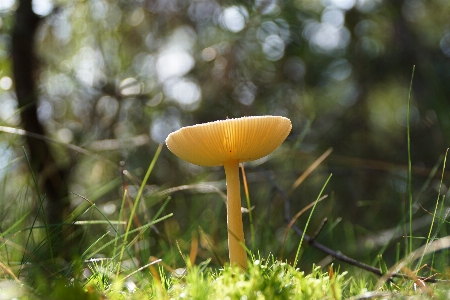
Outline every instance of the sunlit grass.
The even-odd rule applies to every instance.
[[[153,193],[144,194],[148,179],[157,162],[161,145],[157,150],[142,181],[137,184],[136,193],[132,198],[124,187],[122,198],[115,200],[120,203],[119,213],[113,217],[106,214],[96,205],[96,201],[121,184],[120,180],[114,179],[99,186],[92,186],[88,197],[72,193],[81,202],[63,224],[70,237],[71,245],[79,250],[77,256],[67,260],[52,258],[51,226],[37,219],[37,214],[45,214],[37,181],[30,170],[30,183],[25,194],[34,197],[38,208],[35,212],[19,207],[15,219],[9,216],[9,227],[1,229],[0,239],[0,298],[35,299],[332,299],[405,298],[413,296],[422,299],[447,299],[450,295],[450,288],[448,282],[448,249],[450,240],[446,235],[448,211],[445,205],[445,195],[439,194],[444,180],[446,156],[440,160],[431,173],[429,179],[437,172],[439,165],[443,163],[439,191],[433,211],[427,212],[433,217],[427,236],[411,235],[403,238],[414,241],[415,248],[409,254],[415,256],[402,255],[401,243],[397,242],[397,250],[394,264],[388,262],[385,253],[386,245],[373,258],[374,264],[385,276],[379,278],[367,272],[353,268],[341,273],[342,266],[337,260],[323,264],[319,261],[306,261],[308,257],[302,256],[302,268],[296,268],[300,255],[307,245],[303,245],[303,236],[285,235],[291,245],[299,245],[293,259],[280,259],[274,253],[261,257],[260,252],[278,253],[283,246],[275,241],[260,240],[259,245],[255,240],[264,236],[260,233],[263,216],[249,215],[251,229],[249,267],[247,271],[231,268],[225,261],[223,252],[224,244],[215,240],[211,234],[212,230],[205,231],[192,219],[188,227],[174,231],[173,212],[167,209],[172,194],[189,189],[193,199],[208,191],[223,205],[224,195],[215,185],[199,183],[173,187],[153,187]],[[312,204],[303,211],[310,210],[310,214],[302,229],[306,232],[315,208],[327,196],[323,194],[330,175]],[[346,238],[348,243],[357,244],[353,238],[355,227],[348,222]],[[250,197],[247,180],[243,180],[248,207],[251,213]],[[331,236],[338,222],[333,222],[325,231],[324,236]],[[158,236],[157,243],[151,250],[146,244],[152,236]],[[408,220],[415,221],[407,212],[399,227],[403,228]],[[393,273],[403,273],[405,278],[389,278]],[[438,279],[437,283],[426,283],[424,277]],[[151,206],[154,213],[149,217],[145,217],[145,212]],[[191,208],[193,213],[203,208],[199,205]],[[299,186],[298,179],[292,184],[293,190]],[[214,225],[220,229],[220,220],[216,219]],[[419,199],[424,187],[416,194]],[[332,238],[328,246],[334,248]],[[307,175],[300,175],[302,182]],[[417,205],[415,199],[409,205]],[[408,242],[407,249],[413,244]]]
[[[345,274],[336,274],[330,266],[329,272],[323,272],[320,267],[313,266],[312,272],[308,274],[292,267],[288,264],[274,260],[273,256],[269,256],[266,260],[261,258],[250,261],[248,270],[244,272],[237,268],[230,268],[228,265],[218,270],[205,269],[201,266],[187,267],[181,276],[171,274],[165,278],[165,284],[161,284],[161,288],[156,290],[157,297],[199,299],[325,299],[341,299],[345,280]]]
[[[185,253],[179,248],[179,265],[175,268],[165,263],[166,257],[150,257],[148,263],[138,262],[134,248],[150,227],[171,217],[171,213],[160,217],[167,201],[162,204],[153,221],[135,229],[128,228],[124,233],[119,233],[119,227],[122,223],[115,220],[109,220],[88,198],[89,207],[81,214],[85,215],[89,210],[99,211],[104,220],[78,221],[78,226],[103,224],[110,228],[117,228],[113,236],[107,232],[96,237],[91,236],[92,242],[78,259],[74,259],[59,272],[52,274],[34,269],[44,263],[30,260],[27,269],[34,277],[31,281],[25,277],[17,276],[17,268],[10,262],[0,265],[5,277],[11,279],[0,282],[1,296],[20,299],[205,299],[333,299],[402,298],[415,295],[420,298],[447,299],[450,288],[446,282],[435,284],[424,283],[416,278],[416,273],[412,271],[405,272],[412,261],[401,260],[402,266],[392,271],[379,254],[378,265],[383,273],[402,271],[411,277],[391,281],[381,278],[376,286],[376,280],[368,274],[360,271],[352,273],[341,272],[332,265],[322,268],[311,261],[311,269],[307,271],[296,268],[286,261],[279,261],[272,254],[265,258],[258,255],[251,255],[248,270],[244,272],[227,264],[223,267],[210,266],[210,258],[195,265],[195,254]],[[10,234],[16,235],[21,232],[14,230],[20,226],[20,222],[11,227],[3,236]],[[6,239],[2,238],[2,248],[7,247]],[[425,254],[416,253],[417,258],[423,259]],[[423,247],[433,254],[433,247]],[[437,222],[446,222],[440,218],[436,218]],[[441,279],[446,274],[438,274]],[[192,239],[191,245],[196,242]]]

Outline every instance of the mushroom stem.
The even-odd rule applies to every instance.
[[[247,269],[247,256],[245,248],[241,245],[245,245],[242,217],[240,192],[239,171],[239,160],[232,160],[224,163],[224,167],[226,176],[227,194],[227,214],[228,236],[228,241],[230,265],[237,265],[243,269]]]

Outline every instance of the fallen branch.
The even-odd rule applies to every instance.
[[[300,236],[304,236],[303,241],[307,244],[329,255],[335,259],[349,264],[370,272],[378,276],[387,276],[388,281],[392,281],[395,278],[407,278],[412,279],[411,277],[405,274],[399,273],[394,273],[384,274],[377,268],[356,260],[345,255],[338,251],[336,251],[318,242],[313,238],[308,235],[303,233],[304,232],[293,223],[291,229]],[[271,177],[265,170],[261,169],[263,174],[269,181],[274,188],[280,193],[284,200],[284,206],[285,214],[284,219],[287,224],[291,224],[292,220],[290,213],[290,200],[287,194]],[[416,278],[421,280],[424,282],[439,282],[444,281],[439,279],[417,276]]]

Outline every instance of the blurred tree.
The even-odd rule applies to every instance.
[[[32,11],[32,0],[22,0],[15,14],[15,24],[12,33],[12,39],[11,48],[14,84],[23,127],[29,133],[44,136],[48,135],[38,119],[38,97],[36,78],[38,74],[38,62],[36,58],[34,45],[36,32],[40,21],[39,17]],[[29,155],[31,167],[41,186],[42,198],[46,200],[48,204],[44,212],[52,234],[53,251],[57,254],[62,248],[62,224],[68,213],[69,203],[66,181],[67,170],[56,162],[49,146],[44,140],[27,135],[26,138],[28,146],[27,151]]]

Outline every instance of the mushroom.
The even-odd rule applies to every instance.
[[[247,266],[247,260],[242,219],[239,176],[239,163],[259,159],[271,153],[284,141],[290,132],[292,127],[290,120],[284,117],[276,116],[256,116],[223,120],[185,127],[169,134],[165,142],[171,152],[190,163],[202,166],[216,166],[223,165],[225,170],[227,190],[227,211],[228,241],[230,265],[237,265],[245,270]]]

